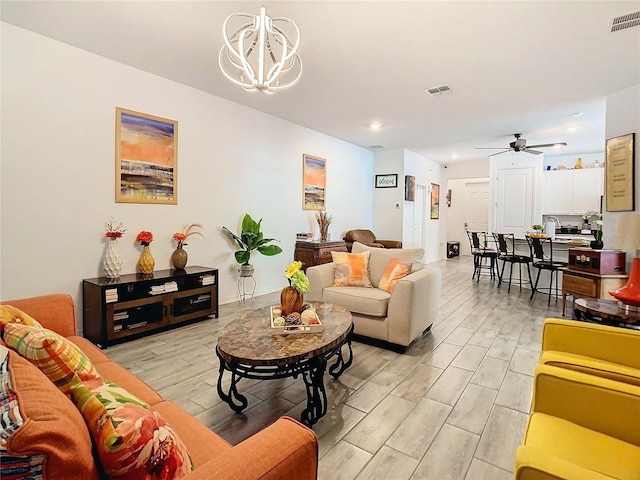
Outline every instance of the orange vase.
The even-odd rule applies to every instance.
[[[284,318],[291,313],[296,312],[300,313],[304,300],[303,294],[296,288],[292,286],[284,288],[281,292],[281,308],[282,310],[281,314]]]

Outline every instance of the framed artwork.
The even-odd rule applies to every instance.
[[[606,210],[609,212],[626,211],[635,211],[635,133],[624,135],[606,140],[605,182]]]
[[[375,175],[375,188],[397,188],[397,184],[398,174],[383,174],[381,175]]]
[[[430,219],[439,219],[439,196],[440,198],[439,191],[439,185],[431,183],[430,207]]]
[[[303,210],[326,210],[326,160],[318,157],[312,156],[307,154],[303,154]]]
[[[415,176],[411,176],[407,175],[405,177],[405,201],[414,201],[415,197]]]
[[[115,195],[117,203],[167,204],[173,205],[177,204],[177,158],[178,122],[163,118],[116,107],[116,160]]]

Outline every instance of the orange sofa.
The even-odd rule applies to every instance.
[[[172,402],[162,399],[158,393],[123,367],[111,361],[107,355],[84,338],[77,335],[74,303],[69,295],[57,294],[5,302],[18,308],[33,317],[45,327],[62,335],[75,344],[88,356],[104,379],[114,382],[146,402],[170,424],[188,449],[195,469],[185,479],[230,479],[239,480],[262,479],[317,479],[318,445],[314,432],[291,418],[283,417],[256,434],[235,446],[231,445]],[[100,466],[93,460],[90,436],[80,413],[68,397],[58,390],[39,369],[13,351],[0,347],[9,360],[11,381],[24,424],[8,437],[5,451],[0,450],[3,455],[45,455],[43,478],[88,479],[101,479]],[[218,395],[212,386],[211,395]]]

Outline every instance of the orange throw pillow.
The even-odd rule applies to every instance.
[[[362,253],[331,252],[334,265],[334,286],[351,286],[373,288],[369,275],[369,261],[370,251]]]
[[[407,262],[396,258],[391,260],[388,264],[383,274],[379,284],[379,288],[390,293],[392,292],[396,283],[401,279],[411,273],[412,266],[412,262]]]

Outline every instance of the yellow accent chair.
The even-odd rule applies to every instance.
[[[634,385],[640,386],[640,331],[578,321],[549,318],[544,322],[540,363],[582,372]]]
[[[532,411],[527,427],[523,445],[517,450],[514,476],[515,480],[612,480],[640,480],[640,387],[626,383],[563,368],[539,364],[535,371]]]

